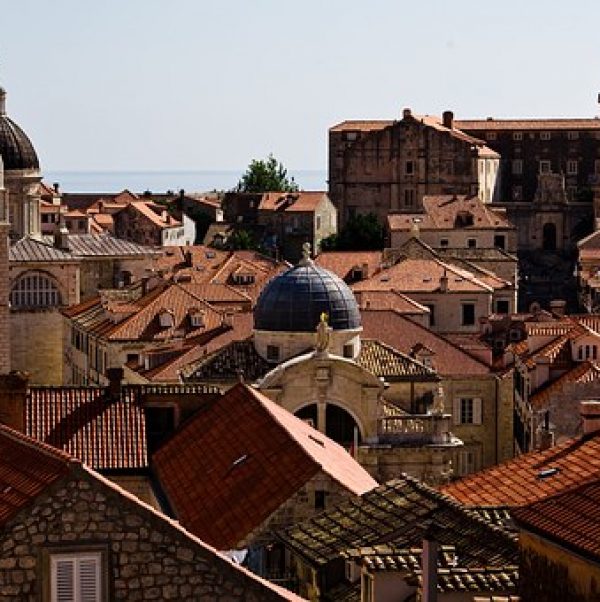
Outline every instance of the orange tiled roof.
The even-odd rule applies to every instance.
[[[392,125],[396,122],[392,120],[347,120],[331,127],[329,131],[331,132],[346,131],[371,131],[380,130]]]
[[[495,288],[505,288],[507,283],[498,279],[494,284],[487,284],[468,271],[448,263],[443,262],[438,259],[412,259],[408,258],[397,263],[389,268],[383,270],[374,276],[366,280],[360,281],[352,285],[352,289],[358,291],[385,290],[397,290],[407,294],[414,293],[440,291],[440,279],[445,273],[448,278],[448,292],[490,292]]]
[[[347,280],[351,279],[351,273],[354,268],[362,268],[366,264],[368,268],[368,276],[371,276],[380,270],[383,260],[383,253],[379,251],[332,251],[320,253],[315,259],[315,263],[319,266],[331,271],[343,279]]]
[[[473,225],[460,227],[467,230],[508,228],[516,229],[504,216],[493,210],[476,196],[454,195],[441,195],[437,196],[424,196],[423,201],[424,213],[414,214],[388,214],[388,226],[391,231],[401,231],[412,230],[416,219],[420,230],[427,230],[454,229],[457,218],[461,213],[469,213],[473,218]]]
[[[455,126],[461,129],[470,131],[475,130],[573,130],[600,129],[600,120],[595,118],[555,118],[545,119],[502,119],[468,120],[454,120]]]
[[[177,517],[186,528],[219,549],[230,549],[236,546],[316,474],[323,471],[349,491],[359,496],[378,485],[347,451],[252,388],[238,384],[203,412],[191,418],[179,432],[162,446],[154,456],[155,469]]]
[[[418,303],[406,295],[396,290],[386,291],[376,290],[378,291],[367,291],[355,290],[354,292],[359,308],[367,310],[393,310],[398,313],[410,315],[429,314],[430,310],[426,307]]]
[[[323,191],[301,191],[292,193],[280,192],[268,192],[263,194],[259,206],[259,210],[263,211],[302,212],[314,212],[327,193]]]
[[[419,345],[425,347],[433,352],[432,360],[434,371],[443,376],[482,376],[490,373],[490,368],[486,364],[472,356],[445,338],[416,323],[394,311],[388,310],[377,311],[361,310],[361,320],[363,328],[362,337],[379,340],[408,355]]]
[[[576,365],[548,385],[541,388],[534,392],[530,397],[529,401],[534,409],[540,409],[544,407],[556,393],[561,391],[565,385],[572,383],[585,383],[597,381],[600,377],[600,368],[588,361],[584,361]]]
[[[592,481],[585,483],[559,494],[541,500],[521,508],[514,510],[512,514],[518,524],[527,531],[532,531],[559,544],[585,556],[592,557],[597,563],[600,559],[600,478],[596,477]]]
[[[128,206],[139,212],[156,225],[161,228],[175,227],[181,225],[181,222],[169,215],[166,208],[151,202],[145,201],[132,201]],[[163,212],[166,213],[166,219],[162,219]]]
[[[24,435],[0,423],[0,526],[4,524],[29,504],[48,487],[68,473],[71,458],[63,452],[41,443],[31,440]]]
[[[543,451],[535,451],[521,455],[504,463],[468,476],[441,487],[441,491],[468,506],[496,506],[515,507],[522,506],[564,491],[587,479],[600,477],[600,431],[589,435],[572,439]]]

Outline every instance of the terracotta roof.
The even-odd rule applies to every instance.
[[[205,410],[191,418],[182,429],[161,447],[154,457],[155,469],[175,513],[183,525],[203,539],[221,549],[231,549],[237,545],[314,476],[322,471],[338,482],[350,492],[359,495],[375,487],[376,483],[346,450],[256,391],[239,383]]]
[[[256,352],[252,338],[244,340],[233,341],[212,353],[186,366],[182,371],[182,376],[186,382],[194,382],[211,380],[218,381],[235,381],[240,374],[247,382],[253,382],[262,377],[273,367]]]
[[[69,472],[70,456],[60,451],[26,437],[22,434],[0,423],[0,527],[20,511],[25,508],[41,493],[49,486]]]
[[[400,314],[413,315],[419,315],[430,314],[430,310],[426,307],[418,303],[406,295],[398,291],[394,290],[387,291],[383,290],[369,291],[355,290],[354,294],[360,309],[369,310],[392,310]]]
[[[519,576],[519,568],[514,564],[510,566],[495,568],[466,568],[458,567],[440,568],[437,573],[438,587],[438,592],[445,593],[467,592],[475,594],[480,593],[493,593],[514,594],[518,588]],[[477,596],[473,600],[484,600],[502,602],[516,602],[520,599],[516,596],[497,596],[481,598]],[[423,578],[421,574],[419,581]]]
[[[572,439],[543,451],[535,451],[524,454],[497,466],[489,468],[463,478],[441,487],[441,491],[468,506],[492,506],[513,507],[522,506],[564,491],[581,482],[593,478],[600,478],[600,434],[599,432]]]
[[[539,388],[530,396],[529,402],[534,409],[542,409],[551,401],[552,397],[561,392],[565,386],[571,383],[585,383],[594,382],[600,379],[600,368],[587,361],[576,364],[576,365],[562,374],[558,378],[547,385]]]
[[[314,212],[327,194],[325,191],[302,191],[293,193],[279,192],[268,192],[263,194],[259,206],[259,211],[290,212]]]
[[[579,554],[592,559],[597,564],[600,560],[600,480],[597,476],[592,481],[582,484],[562,493],[541,500],[513,511],[513,516],[517,523],[526,531],[531,531]]]
[[[473,376],[490,374],[490,368],[483,362],[475,358],[445,338],[391,310],[374,311],[362,310],[361,315],[364,337],[381,341],[408,355],[419,344],[423,345],[433,352],[432,361],[433,367],[438,374],[445,376]]]
[[[595,118],[561,118],[543,119],[505,119],[455,120],[454,123],[458,128],[468,131],[489,130],[574,130],[600,129],[600,120]]]
[[[455,292],[488,293],[495,289],[504,288],[510,284],[497,278],[494,282],[487,283],[470,272],[437,259],[413,259],[407,258],[380,272],[369,279],[360,281],[352,285],[352,289],[358,291],[387,290],[396,290],[408,294],[413,293],[440,292],[440,280],[444,274],[448,276],[448,290],[451,294]]]
[[[423,380],[439,380],[435,371],[425,366],[416,360],[386,344],[376,340],[361,339],[361,352],[356,362],[367,370],[379,377],[396,381],[405,379],[412,381],[417,377]]]
[[[169,215],[167,208],[149,201],[135,201],[128,204],[127,206],[138,212],[149,220],[155,225],[161,228],[167,228],[180,226],[181,222]],[[166,214],[166,219],[163,219],[163,214]]]
[[[382,544],[394,545],[398,549],[419,547],[425,535],[435,538],[440,545],[453,545],[463,567],[497,566],[504,567],[516,564],[518,552],[515,540],[503,530],[487,523],[476,514],[467,510],[455,501],[413,478],[404,475],[401,479],[391,481],[364,494],[359,498],[350,499],[323,513],[296,525],[278,534],[286,547],[315,567],[322,566],[337,558],[346,550]]]
[[[362,269],[364,265],[368,265],[368,273],[366,277],[371,276],[380,270],[383,260],[383,253],[380,251],[333,251],[320,253],[314,260],[317,265],[330,271],[346,281],[352,280],[352,272],[354,268]]]
[[[495,230],[502,228],[514,230],[515,226],[508,221],[505,216],[493,210],[476,196],[455,195],[423,196],[423,213],[413,214],[388,214],[388,226],[391,231],[411,231],[415,225],[415,220],[420,220],[418,226],[420,230],[455,230],[457,221],[461,215],[470,215],[474,221],[469,225],[461,225],[459,229],[470,230],[490,229]]]
[[[368,131],[381,130],[396,123],[392,120],[347,120],[331,127],[329,131],[331,132],[344,131]]]

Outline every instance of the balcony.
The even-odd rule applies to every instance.
[[[394,446],[406,446],[413,447],[430,445],[437,446],[454,446],[463,444],[460,440],[453,436],[450,430],[451,415],[447,414],[399,414],[381,417],[378,421],[378,442],[382,444],[390,444]]]

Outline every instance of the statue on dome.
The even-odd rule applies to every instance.
[[[330,339],[330,335],[332,328],[328,324],[328,316],[326,312],[322,312],[320,316],[320,321],[316,329],[317,332],[316,343],[315,347],[317,352],[323,353],[327,352],[329,345]]]

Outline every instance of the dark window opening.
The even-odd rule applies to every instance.
[[[494,238],[494,246],[497,248],[505,250],[505,236],[503,235],[495,235]]]
[[[144,408],[146,424],[146,430],[148,442],[148,449],[151,454],[155,452],[166,439],[174,432],[176,424],[175,415],[175,407],[171,406],[149,406]]]
[[[267,360],[273,362],[279,361],[280,357],[280,354],[279,347],[275,345],[267,345]]]
[[[465,326],[475,325],[475,304],[462,304],[462,325]]]
[[[317,510],[323,510],[325,509],[326,501],[326,492],[322,490],[317,490],[315,491],[315,495],[314,508]]]
[[[507,300],[498,300],[496,305],[496,309],[497,313],[502,314],[508,314],[509,312],[509,301]]]

